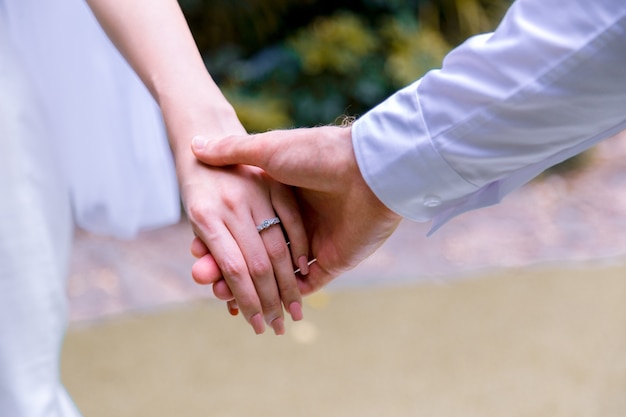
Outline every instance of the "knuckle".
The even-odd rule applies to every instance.
[[[192,203],[187,208],[187,214],[190,220],[194,224],[204,224],[207,216],[206,208],[198,203]]]
[[[264,313],[264,317],[270,322],[274,319],[278,317],[282,317],[282,304],[280,299],[276,298],[271,300],[266,300],[262,299],[261,302],[262,309]]]
[[[254,314],[260,313],[260,310],[257,298],[249,294],[239,295],[241,296],[236,297],[237,304],[239,308],[249,320]]]
[[[226,195],[222,196],[222,202],[224,206],[228,211],[232,212],[236,212],[241,206],[242,199],[238,193],[231,189],[231,192]]]
[[[258,258],[254,258],[256,259],[251,260],[249,266],[249,271],[251,276],[255,279],[263,277],[273,273],[273,271],[270,262],[266,259]]]
[[[187,208],[187,215],[192,226],[197,230],[201,230],[204,238],[209,239],[217,237],[218,233],[216,227],[218,223],[215,221],[216,217],[212,206],[202,204],[194,203]]]
[[[288,248],[284,240],[275,241],[269,242],[266,245],[267,252],[269,257],[274,261],[281,261],[290,258],[290,253]]]
[[[244,278],[245,265],[231,258],[222,258],[219,263],[220,270],[221,270],[224,277],[228,280],[230,284],[236,285],[241,282]]]

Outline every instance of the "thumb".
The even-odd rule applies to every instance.
[[[263,168],[268,156],[268,149],[261,144],[262,139],[253,140],[256,135],[233,135],[222,138],[209,138],[205,136],[195,136],[192,140],[191,144],[192,150],[197,159],[209,165],[216,166],[234,165],[237,164],[254,165]]]
[[[249,135],[234,135],[221,138],[210,138],[203,136],[197,136],[192,139],[192,151],[198,160],[212,166],[220,166],[241,164],[255,166],[262,169],[275,179],[286,184],[298,186],[306,186],[310,181],[310,175],[300,158],[310,153],[302,150],[302,146],[292,146],[298,144],[303,145],[302,141],[294,141],[294,137],[299,130],[276,130],[268,132]]]
[[[338,127],[319,127],[315,128],[270,131],[253,135],[229,136],[222,138],[194,137],[192,141],[192,150],[197,158],[208,165],[219,166],[240,164],[257,166],[266,172],[277,181],[294,186],[322,190],[339,178],[341,172],[351,165],[352,146],[350,130]]]

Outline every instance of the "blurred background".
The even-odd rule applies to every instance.
[[[508,4],[508,0],[289,0],[206,1],[202,0],[182,0],[181,3],[210,71],[235,106],[245,127],[252,132],[282,127],[305,126],[334,123],[341,115],[360,115],[400,88],[415,80],[429,70],[438,67],[447,51],[470,35],[491,30],[502,16]]]
[[[64,348],[63,379],[85,417],[114,416],[331,416],[616,416],[626,415],[626,267],[626,168],[626,136],[622,134],[555,168],[494,207],[461,216],[427,239],[428,225],[404,222],[394,236],[372,257],[321,292],[305,299],[305,321],[288,325],[287,336],[254,335],[241,317],[229,317],[225,306],[213,298],[209,288],[196,286],[189,275],[193,257],[188,252],[192,233],[185,220],[174,226],[144,233],[129,242],[77,231],[68,291],[71,303],[71,329]],[[507,0],[179,0],[210,71],[229,99],[248,131],[337,123],[344,116],[359,116],[397,90],[438,66],[446,53],[469,36],[493,29],[511,2]]]

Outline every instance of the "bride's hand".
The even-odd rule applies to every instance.
[[[283,191],[271,185],[259,169],[242,167],[221,169],[209,168],[196,160],[190,149],[191,138],[198,133],[218,137],[235,134],[246,134],[236,114],[208,73],[203,59],[198,50],[181,9],[176,1],[145,2],[124,2],[104,0],[88,0],[92,10],[119,50],[126,58],[149,90],[161,109],[174,157],[183,199],[196,234],[207,244],[240,308],[257,333],[264,331],[263,316],[278,334],[283,331],[283,317],[281,299],[290,307],[297,308],[300,298],[289,252],[279,227],[273,226],[259,234],[255,225],[278,214],[282,219],[291,240],[291,251],[296,259],[307,254],[306,238],[295,204]]]
[[[235,166],[223,168],[212,168],[198,163],[196,174],[185,177],[194,179],[190,182],[181,183],[181,188],[187,212],[196,235],[202,241],[194,240],[195,253],[209,250],[213,259],[195,266],[192,275],[206,278],[198,283],[213,284],[213,280],[207,281],[206,277],[214,277],[215,281],[223,277],[232,293],[231,306],[236,305],[257,334],[264,332],[264,321],[270,325],[276,334],[284,333],[283,305],[294,320],[300,320],[302,316],[301,298],[294,270],[302,265],[306,265],[308,246],[307,240],[297,204],[290,188],[272,180],[260,169],[248,166]],[[264,221],[278,216],[282,222],[259,232],[256,227]],[[285,234],[290,242],[288,247]]]
[[[211,268],[217,277],[223,277],[244,317],[258,334],[263,332],[267,322],[278,335],[284,332],[283,303],[295,320],[301,318],[301,298],[293,265],[307,258],[308,242],[297,203],[289,188],[278,184],[258,168],[249,166],[210,167],[197,160],[190,149],[193,136],[220,137],[233,133],[246,134],[231,106],[225,101],[214,85],[214,91],[199,89],[199,94],[174,94],[176,99],[162,100],[161,105],[173,150],[183,203],[195,234],[209,249],[215,262]],[[291,242],[289,248],[279,225],[275,225],[259,233],[256,227],[265,220],[279,216]],[[166,92],[176,93],[175,89]]]

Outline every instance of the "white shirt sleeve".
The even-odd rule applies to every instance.
[[[454,216],[470,210],[498,203],[506,195],[548,168],[586,149],[626,128],[626,0],[516,0],[494,33],[473,37],[447,55],[441,70],[431,71],[418,81],[396,93],[355,122],[352,135],[357,161],[365,180],[383,203],[402,216],[419,221],[433,220],[433,231]]]

